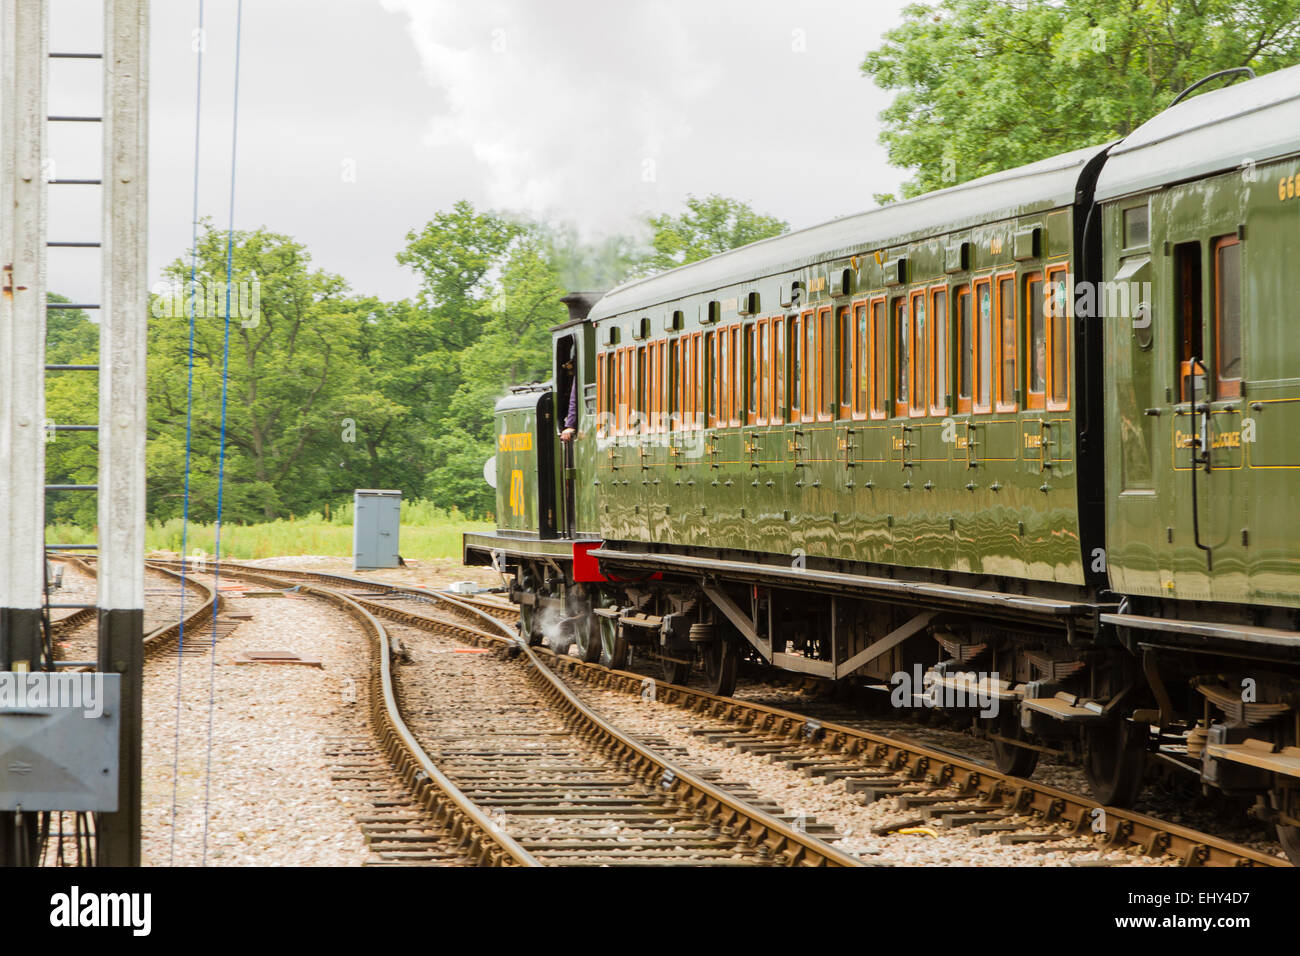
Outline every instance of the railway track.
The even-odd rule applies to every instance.
[[[697,724],[691,732],[711,742],[763,756],[809,777],[838,782],[865,801],[889,798],[914,814],[908,820],[882,829],[882,833],[914,826],[948,828],[971,827],[980,833],[995,833],[1006,844],[1049,842],[1066,839],[1091,842],[1101,849],[1134,848],[1154,859],[1170,858],[1184,866],[1290,866],[1286,860],[1216,836],[1141,813],[1100,804],[1087,797],[1022,778],[1006,775],[965,755],[759,703],[712,695],[706,692],[584,662],[543,648],[528,648],[528,653],[546,664],[547,670],[577,686],[641,697],[651,679],[656,701],[688,712]],[[511,631],[509,610],[494,620],[500,602],[480,599],[472,602],[425,589],[398,587],[348,575],[275,569],[270,574],[283,581],[303,578],[336,584],[376,596],[357,600],[378,615],[436,633],[470,629],[474,640],[494,639]],[[432,616],[398,606],[393,599],[432,605],[445,613]]]
[[[184,576],[184,585],[196,593],[200,603],[183,618],[161,625],[145,634],[143,640],[146,659],[168,652],[174,647],[182,633],[196,634],[201,627],[210,621],[219,604],[212,589],[191,574]],[[63,638],[95,619],[99,609],[91,607],[78,609],[51,622],[51,632],[56,637]],[[54,553],[49,555],[49,559],[72,565],[85,574],[94,577],[96,572],[93,558],[81,557]],[[183,579],[179,571],[169,567],[151,563],[147,569],[179,581]]]
[[[437,612],[430,615],[318,584],[298,584],[299,592],[324,597],[352,612],[374,634],[386,657],[395,648],[379,617],[432,636],[416,650],[413,642],[399,652],[428,658],[405,670],[394,689],[392,669],[385,665],[383,696],[395,701],[400,690],[405,704],[402,712],[385,707],[386,739],[404,738],[407,764],[415,749],[424,755],[419,774],[403,774],[417,788],[437,770],[442,785],[480,813],[471,828],[481,837],[508,837],[527,857],[512,862],[547,865],[688,864],[836,866],[861,865],[857,859],[832,848],[821,836],[833,836],[811,819],[781,819],[780,808],[745,790],[744,784],[706,779],[707,774],[686,769],[645,742],[628,737],[581,702],[534,649],[519,644],[511,629],[478,608],[436,592],[411,592]],[[346,576],[301,573],[223,564],[221,574],[267,583],[309,579],[382,595],[389,587]],[[485,654],[456,654],[467,645]],[[436,763],[421,748],[426,744],[436,755]]]

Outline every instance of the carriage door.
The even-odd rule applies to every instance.
[[[1241,313],[1241,245],[1235,232],[1177,244],[1173,249],[1176,380],[1173,389],[1173,443],[1174,561],[1175,585],[1180,596],[1201,596],[1200,589],[1178,574],[1215,577],[1243,571],[1244,532],[1240,522],[1243,487]]]
[[[562,435],[567,427],[577,427],[581,424],[583,397],[578,366],[578,357],[575,337],[571,335],[556,339],[555,360],[555,395],[556,407],[555,414],[556,432]],[[573,441],[561,441],[562,506],[563,514],[562,524],[566,537],[573,537],[576,499],[575,488],[576,477],[574,448],[576,441],[576,435]]]

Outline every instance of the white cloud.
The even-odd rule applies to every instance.
[[[639,214],[676,207],[686,193],[723,192],[801,224],[869,206],[871,193],[893,189],[901,177],[886,169],[875,139],[875,117],[885,99],[856,69],[882,27],[881,6],[890,19],[897,4],[783,3],[772,0],[743,0],[532,3],[521,0],[468,4],[454,0],[381,0],[388,11],[404,14],[427,81],[439,94],[426,131],[429,146],[468,149],[483,170],[485,194],[494,206],[573,220],[587,233],[625,229]]]

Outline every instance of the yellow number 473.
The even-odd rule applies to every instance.
[[[526,498],[525,494],[524,477],[522,470],[515,469],[511,471],[509,501],[512,513],[517,516],[524,516],[525,510]]]

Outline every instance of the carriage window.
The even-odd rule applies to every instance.
[[[1027,355],[1028,371],[1028,391],[1027,408],[1043,408],[1047,373],[1047,339],[1045,305],[1042,279],[1037,273],[1027,277],[1025,283],[1025,301],[1028,324],[1028,351]]]
[[[785,382],[786,378],[785,355],[784,320],[776,317],[772,324],[772,376],[773,398],[771,417],[771,424],[782,424],[785,416]]]
[[[1180,401],[1190,401],[1193,390],[1192,376],[1196,375],[1195,392],[1200,397],[1205,396],[1204,373],[1205,356],[1202,339],[1202,268],[1199,242],[1188,242],[1175,246],[1175,284],[1179,358]]]
[[[758,389],[759,393],[758,408],[758,423],[763,425],[767,422],[771,399],[770,394],[770,329],[769,322],[765,320],[758,327]]]
[[[977,317],[975,351],[976,390],[975,409],[985,411],[991,410],[993,370],[993,315],[991,281],[985,278],[976,283],[976,301]]]
[[[705,417],[704,398],[704,387],[705,357],[702,333],[695,333],[693,337],[695,359],[692,373],[691,386],[693,394],[692,405],[692,427],[697,428],[703,427]]]
[[[670,356],[671,368],[668,382],[670,407],[671,413],[670,427],[674,430],[680,429],[682,425],[682,416],[684,412],[682,402],[682,340],[678,339],[672,342]]]
[[[1214,240],[1215,271],[1215,399],[1239,397],[1242,392],[1243,365],[1242,360],[1240,245],[1237,236],[1226,236]]]
[[[841,307],[838,316],[839,378],[839,417],[847,418],[851,415],[854,394],[853,383],[853,327],[851,323],[851,315],[849,307]]]
[[[746,324],[744,328],[744,356],[746,367],[745,381],[746,385],[746,399],[747,423],[753,424],[756,418],[758,393],[757,384],[758,371],[757,367],[755,345],[755,329],[753,324]]]
[[[893,309],[893,327],[892,331],[895,350],[895,358],[893,370],[895,389],[895,415],[907,414],[908,390],[910,375],[909,346],[910,342],[910,324],[908,320],[908,304],[905,298],[900,297],[894,300]]]
[[[957,385],[958,411],[969,411],[972,394],[973,374],[973,347],[972,296],[968,287],[957,290],[958,353],[958,381]]]
[[[932,413],[942,415],[948,412],[948,396],[950,385],[950,376],[948,359],[949,335],[948,294],[946,287],[932,290],[930,317],[932,328],[932,348],[931,352],[933,368],[930,405]]]
[[[653,343],[649,346],[647,391],[649,403],[649,411],[648,430],[653,433],[658,431],[660,418],[659,407],[661,369],[660,356],[660,343]]]
[[[637,385],[636,404],[636,426],[634,430],[638,432],[646,431],[647,394],[646,381],[646,349],[643,345],[637,349],[637,368],[636,381]]]
[[[912,365],[911,414],[916,415],[924,414],[929,380],[928,367],[928,349],[927,344],[928,320],[925,290],[920,290],[912,293],[910,303],[911,307],[912,325],[911,335]]]
[[[1057,409],[1067,408],[1069,395],[1068,388],[1069,325],[1068,296],[1065,265],[1051,267],[1047,273],[1048,297],[1046,305],[1048,316],[1048,350],[1050,357],[1048,376],[1049,408]]]
[[[710,332],[705,335],[704,355],[707,366],[705,377],[707,420],[708,427],[713,427],[717,425],[717,404],[718,392],[716,378],[716,361],[714,357],[715,343],[715,333]]]
[[[865,416],[868,407],[869,385],[868,343],[867,306],[859,303],[854,309],[854,360],[853,367],[856,372],[855,377],[853,407],[856,417]]]
[[[871,359],[872,363],[870,412],[872,416],[878,418],[886,416],[887,374],[888,347],[887,342],[886,302],[881,298],[872,303]]]
[[[816,409],[816,396],[815,392],[817,361],[816,338],[816,323],[812,311],[804,313],[803,321],[803,342],[804,356],[802,390],[803,395],[802,404],[803,419],[808,421],[813,419]]]
[[[737,426],[745,413],[745,356],[740,353],[740,325],[732,325],[732,424]]]
[[[791,412],[790,417],[791,421],[797,421],[800,417],[802,405],[801,400],[801,381],[803,352],[802,347],[802,320],[796,316],[791,316],[790,322],[791,334],[790,346],[791,354],[791,363],[789,377],[789,397]]]
[[[730,354],[729,345],[730,332],[724,329],[719,335],[720,407],[719,415],[721,424],[729,423],[731,416],[731,403],[730,398],[731,382],[729,358]]]
[[[1014,277],[1005,277],[998,280],[999,368],[999,377],[998,402],[999,408],[1013,408],[1016,400],[1016,357],[1017,341],[1016,330],[1015,285]]]

